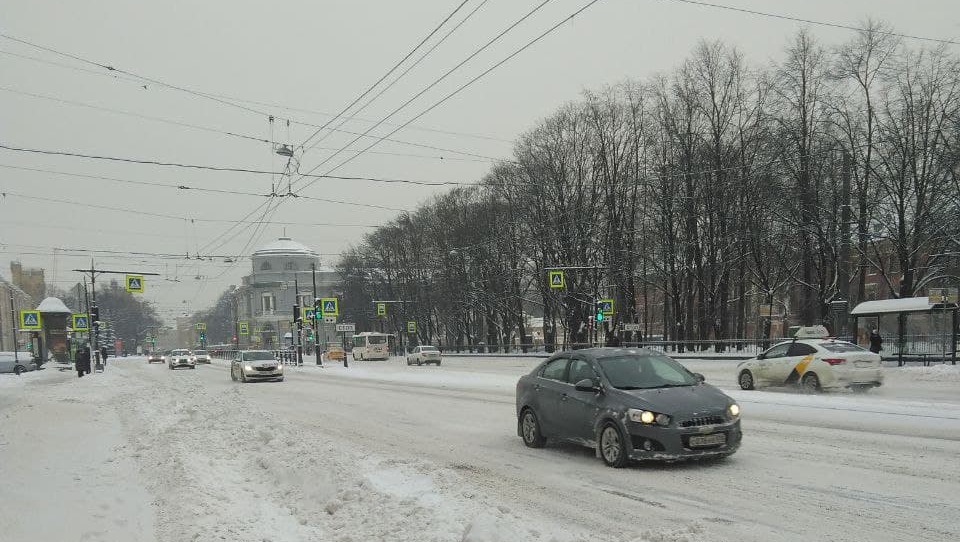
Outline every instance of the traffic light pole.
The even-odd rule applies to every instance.
[[[316,266],[315,262],[311,264],[312,272],[312,280],[314,304],[314,315],[312,325],[314,337],[314,351],[316,359],[316,365],[323,367],[319,342],[319,320],[321,317],[322,313],[320,305],[320,299],[317,295],[316,274]]]

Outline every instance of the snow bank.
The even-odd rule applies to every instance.
[[[960,365],[956,365],[938,364],[940,365],[922,366],[911,366],[898,368],[904,377],[910,380],[921,382],[948,382],[955,383],[960,382]]]

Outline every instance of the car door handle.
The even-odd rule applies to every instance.
[[[563,393],[561,397],[561,401],[566,401],[568,399],[568,395],[565,393]]]

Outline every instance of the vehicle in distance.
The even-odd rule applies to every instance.
[[[211,358],[209,354],[206,350],[194,350],[193,353],[195,363],[200,364],[200,363],[207,364],[211,364]]]
[[[674,460],[724,457],[735,453],[741,443],[740,410],[735,401],[715,387],[705,383],[702,375],[692,373],[675,361],[659,352],[643,349],[594,348],[555,354],[519,380],[516,387],[517,430],[525,445],[534,448],[543,447],[547,439],[569,441],[595,448],[600,458],[609,466],[622,467],[632,460]]]
[[[346,353],[342,346],[337,344],[329,343],[324,353],[324,359],[331,360],[344,361],[346,357]]]
[[[824,390],[835,390],[848,388],[858,393],[882,385],[883,379],[881,356],[848,342],[829,338],[824,326],[813,326],[808,328],[801,328],[794,340],[778,343],[756,357],[740,363],[737,368],[737,381],[742,389],[747,390],[768,386],[799,386],[803,391],[814,393]]]
[[[188,349],[174,349],[167,357],[168,368],[172,370],[182,367],[187,367],[192,369],[196,369],[196,364],[192,354]]]
[[[30,352],[0,352],[0,373],[13,373],[18,375],[23,372],[35,370],[37,367]]]
[[[361,332],[352,336],[352,353],[354,361],[365,360],[387,360],[390,356],[390,345],[393,338],[390,334],[372,332]]]
[[[429,345],[421,345],[413,348],[407,355],[406,360],[408,366],[414,364],[418,365],[429,364],[433,364],[440,365],[442,356],[441,352],[437,347]]]
[[[237,352],[231,363],[231,380],[245,382],[260,380],[284,381],[283,365],[277,360],[273,351],[265,350],[245,350]]]
[[[164,363],[165,361],[165,356],[158,351],[154,352],[151,352],[147,357],[148,364],[155,363],[153,362]]]

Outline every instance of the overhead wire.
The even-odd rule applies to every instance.
[[[469,0],[464,0],[449,14],[413,48],[399,61],[374,83],[358,96],[348,105],[336,115],[330,119],[319,128],[302,143],[298,145],[298,149],[303,150],[305,145],[309,142],[325,128],[336,120],[375,88],[408,59],[448,22],[456,13],[460,11]]]

